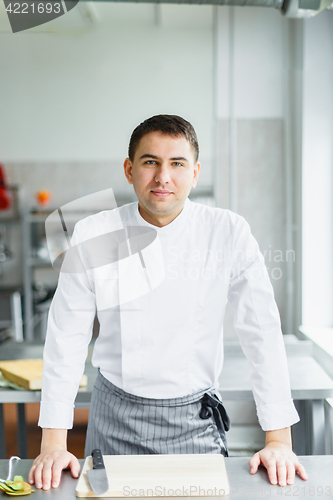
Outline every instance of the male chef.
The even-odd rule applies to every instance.
[[[196,186],[200,170],[198,141],[192,125],[181,117],[172,115],[158,115],[145,120],[133,132],[124,166],[125,177],[134,188],[138,201],[82,219],[76,226],[72,241],[73,245],[101,235],[112,234],[124,227],[128,233],[154,235],[137,247],[130,260],[119,257],[119,261],[95,267],[87,264],[89,258],[81,247],[82,273],[60,273],[59,282],[50,310],[44,356],[43,388],[39,424],[43,429],[41,452],[34,462],[29,475],[30,482],[45,490],[59,485],[62,469],[70,467],[73,477],[79,476],[79,461],[66,449],[67,429],[72,428],[74,400],[83,371],[96,308],[101,330],[94,346],[92,362],[99,370],[91,401],[85,453],[90,455],[92,448],[100,448],[103,454],[206,453],[228,454],[225,433],[229,426],[229,420],[218,391],[218,380],[223,364],[223,322],[226,303],[230,302],[235,314],[234,326],[250,367],[250,374],[259,422],[266,434],[266,446],[251,458],[249,464],[252,475],[261,464],[266,467],[270,482],[283,486],[294,482],[295,471],[305,480],[306,472],[292,451],[290,426],[299,420],[291,397],[285,351],[277,308],[262,256],[245,220],[231,211],[197,204],[188,199],[189,192]],[[117,304],[113,302],[115,290],[124,290],[129,262],[137,263],[129,279],[138,274],[130,289],[140,291]],[[148,290],[140,282],[140,276],[147,276]],[[119,248],[126,249],[126,241],[120,241]]]

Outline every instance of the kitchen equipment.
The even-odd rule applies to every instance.
[[[20,359],[22,360],[0,361],[0,370],[6,379],[30,390],[40,390],[42,386],[42,381],[43,359]],[[79,386],[87,386],[87,376],[83,375]]]
[[[99,496],[108,491],[109,485],[105,467],[102,455],[101,450],[95,448],[91,453],[93,464],[93,470],[87,470],[87,476],[91,487],[95,494]]]
[[[18,461],[20,460],[20,457],[16,456],[12,456],[9,460],[9,467],[7,479],[8,480],[12,481],[14,478],[14,470]]]
[[[16,456],[12,456],[9,460],[9,467],[7,479],[8,480],[12,481],[14,478],[14,470],[18,461],[20,460],[20,457]]]
[[[4,483],[4,482],[8,481],[12,481],[14,477],[14,471],[16,464],[20,459],[20,457],[16,456],[12,456],[11,458],[10,456],[9,463],[8,474],[6,480],[2,479],[0,479],[0,482]]]
[[[150,497],[154,496],[167,497],[174,497],[187,496],[191,497],[206,496],[223,496],[229,494],[229,486],[225,466],[223,454],[178,454],[158,455],[152,454],[150,455],[104,455],[104,461],[109,483],[109,489],[100,497]],[[96,497],[89,484],[86,472],[92,469],[92,456],[86,458],[77,486],[76,491],[76,497]]]
[[[12,257],[12,253],[7,244],[7,239],[6,235],[7,229],[5,224],[0,224],[0,262],[4,262],[6,260],[11,258]]]

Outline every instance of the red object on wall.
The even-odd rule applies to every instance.
[[[4,167],[1,163],[0,166],[0,210],[7,210],[11,205],[11,199],[8,193],[5,180]]]

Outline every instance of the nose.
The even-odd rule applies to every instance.
[[[168,184],[170,181],[170,174],[168,166],[164,164],[161,165],[160,164],[156,172],[155,178],[155,182],[156,182],[162,185]]]

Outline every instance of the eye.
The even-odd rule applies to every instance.
[[[177,167],[179,167],[183,166],[183,164],[179,162],[173,162],[173,165]]]
[[[154,160],[147,160],[145,163],[145,164],[152,165],[156,164],[156,161]]]

